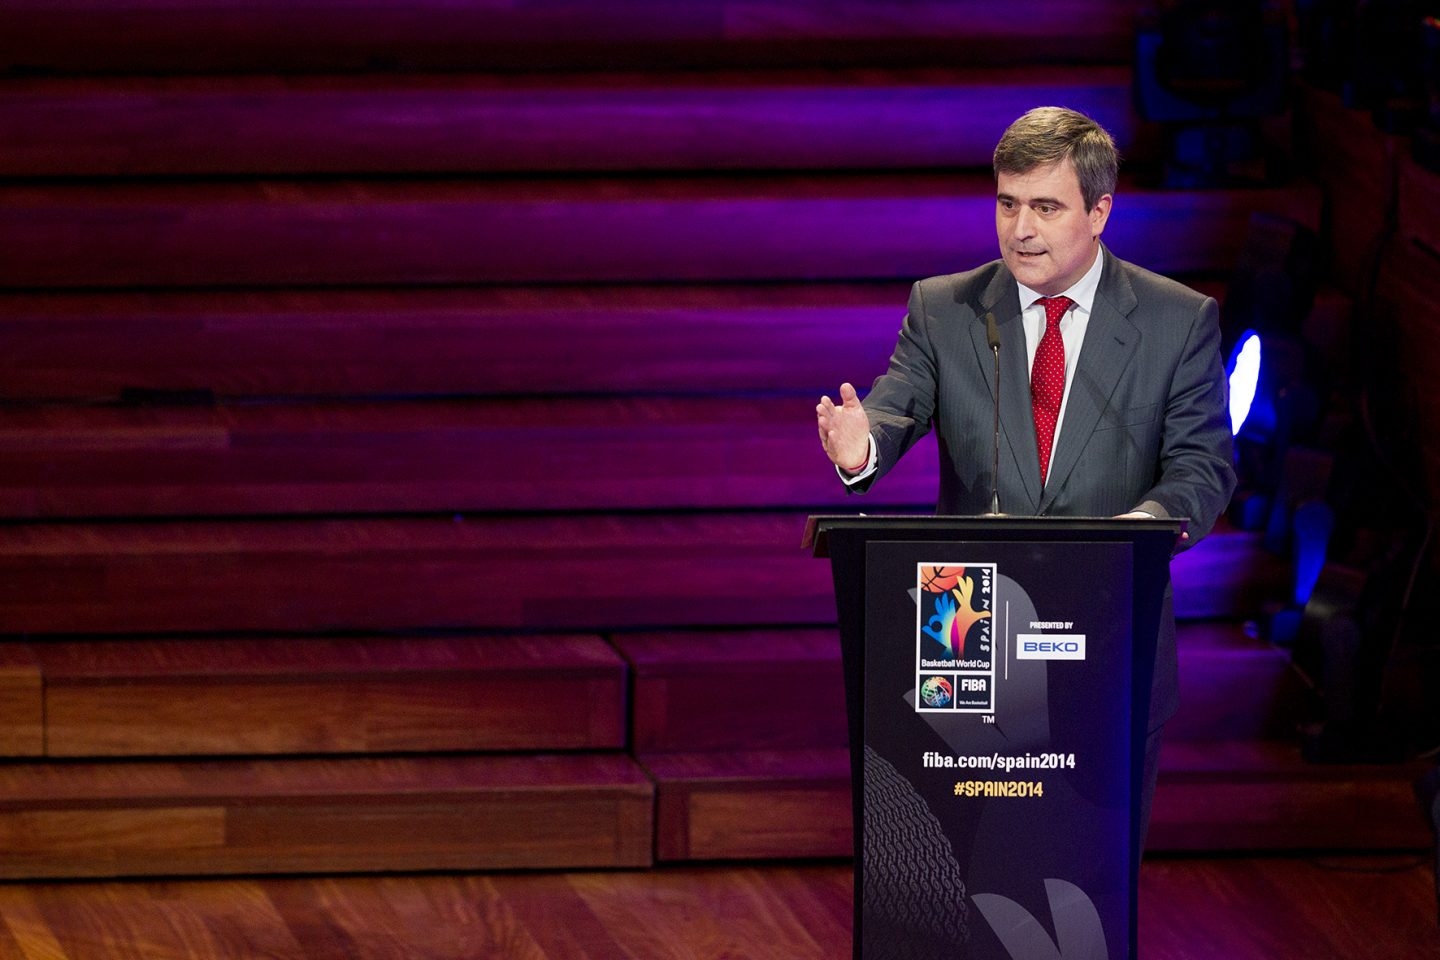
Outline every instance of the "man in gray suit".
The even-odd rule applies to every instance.
[[[1082,113],[1047,106],[1028,112],[1009,127],[995,149],[996,225],[1002,258],[968,272],[923,280],[912,287],[908,313],[888,367],[862,404],[850,383],[841,385],[839,404],[824,396],[816,409],[821,444],[850,490],[863,493],[932,427],[937,433],[941,463],[937,514],[978,516],[991,507],[992,482],[997,483],[1001,510],[1012,515],[1189,518],[1188,543],[1206,534],[1227,504],[1235,484],[1216,300],[1114,257],[1099,240],[1112,210],[1119,156],[1108,133]],[[1167,589],[1150,708],[1142,831],[1157,772],[1160,728],[1179,706],[1173,611]],[[993,476],[993,359],[987,336],[987,317],[993,317],[1001,344],[1000,394],[1003,400],[998,481]]]

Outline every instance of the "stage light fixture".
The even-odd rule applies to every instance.
[[[1262,342],[1259,334],[1252,330],[1245,330],[1231,355],[1227,368],[1229,388],[1229,414],[1233,436],[1238,436],[1250,413],[1258,388],[1262,363]]]

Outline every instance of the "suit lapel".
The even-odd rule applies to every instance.
[[[986,313],[994,313],[1000,337],[1001,390],[1002,473],[1004,477],[1003,460],[1008,456],[1024,490],[1027,503],[1012,503],[1015,491],[1007,485],[1002,485],[1002,511],[1015,514],[1034,514],[1040,502],[1039,465],[1029,391],[1028,355],[1020,311],[1018,288],[1008,270],[1001,269],[982,295],[976,323],[972,325],[972,339],[994,402],[993,358],[987,341],[984,317]]]
[[[1097,425],[1121,376],[1138,346],[1140,332],[1128,318],[1136,303],[1132,288],[1108,249],[1102,249],[1105,262],[1067,402],[1040,510],[1046,510],[1077,463]]]

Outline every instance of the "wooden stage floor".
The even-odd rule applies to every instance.
[[[836,960],[850,955],[851,876],[848,864],[694,867],[644,871],[0,884],[0,960],[130,960],[211,960],[215,958],[319,958],[343,960],[468,960],[476,958],[646,960]],[[1434,881],[1428,857],[1417,856],[1155,858],[1142,867],[1141,956],[1147,960],[1419,960],[1440,957]]]

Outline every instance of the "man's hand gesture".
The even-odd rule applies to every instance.
[[[868,464],[869,448],[869,426],[868,417],[852,385],[844,382],[840,388],[840,406],[836,405],[829,396],[824,396],[816,408],[819,437],[829,459],[843,471],[852,474],[861,472]]]

